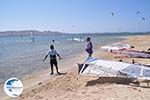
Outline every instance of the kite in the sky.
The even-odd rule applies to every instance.
[[[111,15],[114,16],[114,13],[112,11]]]
[[[140,19],[145,20],[144,16],[143,18]]]
[[[136,13],[137,15],[140,14],[140,11],[137,11]]]

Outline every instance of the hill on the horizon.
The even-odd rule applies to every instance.
[[[9,36],[22,35],[31,35],[32,34],[37,35],[40,34],[38,35],[43,34],[64,34],[62,32],[50,31],[43,31],[29,30],[24,30],[22,31],[6,31],[0,32],[0,36]]]

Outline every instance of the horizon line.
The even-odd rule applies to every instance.
[[[7,32],[16,32],[27,31],[25,32],[30,31],[44,32],[51,32],[62,33],[75,34],[82,34],[80,33],[84,34],[95,33],[99,34],[108,33],[150,33],[150,31],[134,31],[136,32],[130,31],[122,31],[118,32],[120,31],[112,32],[106,32],[108,31],[104,32],[72,32],[58,31],[45,30],[41,31],[43,30],[36,30],[32,29],[34,30],[31,29],[29,30],[10,30],[0,31],[0,33]]]

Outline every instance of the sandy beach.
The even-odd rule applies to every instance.
[[[21,96],[16,98],[11,98],[7,96],[6,95],[3,91],[3,84],[0,88],[0,93],[1,100],[54,100],[149,100],[150,98],[150,87],[134,86],[127,84],[129,80],[125,80],[121,78],[116,78],[103,76],[86,76],[78,75],[77,63],[82,63],[87,56],[85,52],[82,53],[77,55],[69,59],[65,59],[65,61],[63,61],[63,59],[59,61],[60,71],[61,72],[65,74],[63,75],[54,75],[50,76],[49,73],[49,69],[39,72],[38,74],[29,76],[22,79],[24,87],[24,90]],[[135,46],[134,50],[147,50],[150,46],[150,36],[148,35],[141,35],[137,36],[122,37],[127,39],[125,41],[121,41],[121,43],[127,43],[132,45]],[[94,52],[94,57],[102,59],[111,60],[115,60],[117,61],[121,59],[119,58],[114,58],[114,55],[108,53],[101,50],[101,46],[97,46],[97,48]],[[150,65],[150,59],[146,59],[134,58],[134,59],[137,63],[148,64]],[[130,58],[123,58],[123,61],[126,62],[131,63],[132,59]]]

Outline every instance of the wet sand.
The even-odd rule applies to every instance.
[[[129,85],[130,81],[130,80],[122,78],[116,78],[104,76],[98,77],[100,76],[86,76],[78,75],[77,63],[82,63],[86,57],[87,56],[85,52],[82,53],[77,55],[65,61],[59,61],[59,65],[61,65],[60,70],[65,75],[58,75],[60,76],[55,75],[51,76],[49,74],[49,70],[50,69],[39,72],[39,74],[28,77],[22,79],[24,85],[24,89],[23,93],[20,97],[16,98],[10,98],[7,96],[1,91],[1,96],[0,96],[2,100],[17,100],[15,99],[22,100],[149,100],[150,96],[150,87],[134,86]],[[124,41],[121,42],[123,43],[127,43],[135,46],[134,50],[147,50],[148,47],[149,49],[150,43],[150,36],[132,36],[128,37],[124,37],[128,39]],[[94,57],[102,59],[110,60],[114,60],[119,61],[117,60],[123,59],[124,62],[128,62],[131,63],[132,59],[130,58],[114,58],[114,55],[103,52],[100,48],[100,46],[98,46],[94,53]],[[150,64],[150,59],[146,59],[134,58],[135,61],[139,63],[146,64]],[[3,90],[2,86],[0,90]]]

